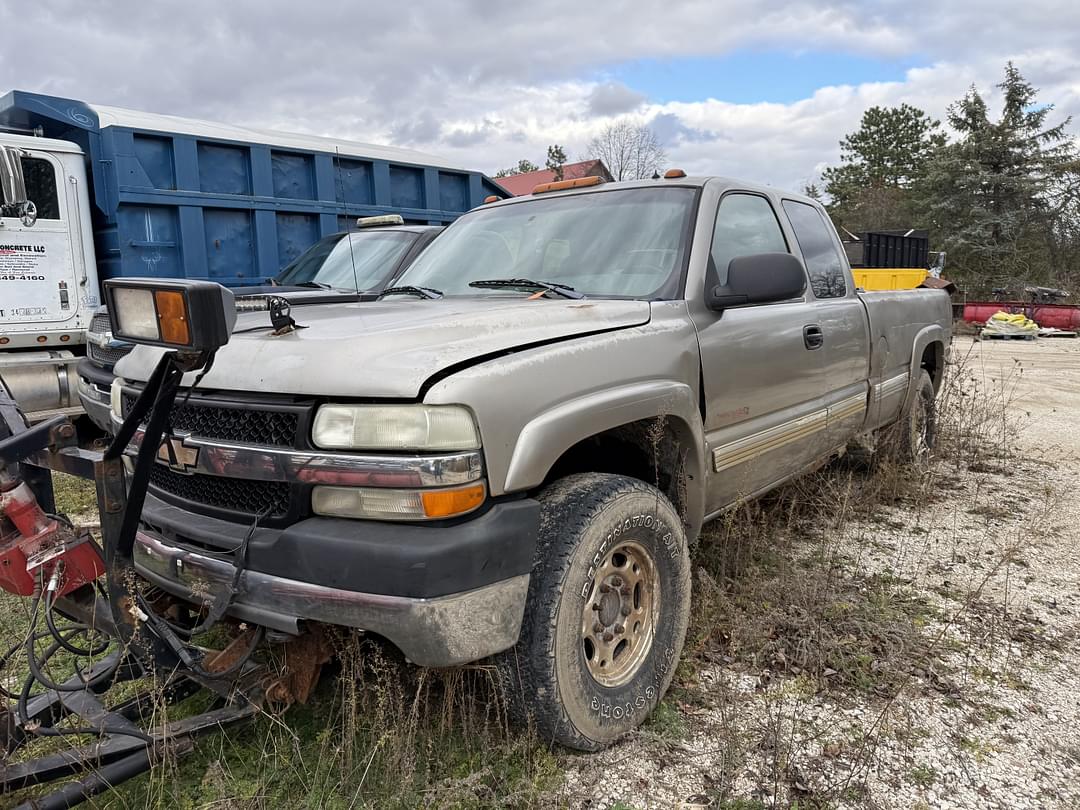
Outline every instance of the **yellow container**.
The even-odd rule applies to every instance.
[[[915,268],[854,268],[852,270],[857,287],[870,291],[913,289],[919,287],[929,275],[928,270]]]

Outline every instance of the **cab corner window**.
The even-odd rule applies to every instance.
[[[41,158],[24,157],[22,161],[27,197],[36,205],[38,220],[60,220],[60,211],[56,178],[52,162]]]
[[[728,267],[732,259],[748,255],[776,252],[788,252],[788,247],[772,206],[766,198],[754,194],[735,193],[727,195],[722,199],[718,209],[708,267],[706,273],[706,289],[727,283]]]
[[[845,297],[847,289],[843,262],[841,258],[838,245],[821,213],[814,206],[791,200],[784,200],[782,204],[791,224],[803,255],[814,296],[820,299]]]

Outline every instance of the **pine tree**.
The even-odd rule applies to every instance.
[[[910,227],[912,214],[910,189],[921,179],[932,156],[946,141],[940,130],[940,122],[929,117],[924,111],[907,104],[896,107],[871,107],[864,112],[858,130],[840,140],[842,164],[828,168],[822,174],[825,190],[831,199],[830,212],[851,229]]]
[[[1076,147],[1066,131],[1070,118],[1049,127],[1046,122],[1054,106],[1036,104],[1038,92],[1011,62],[1006,66],[1004,79],[998,86],[1004,99],[1000,119],[992,122],[987,104],[975,86],[949,108],[948,123],[960,135],[957,141],[942,149],[930,165],[920,193],[921,205],[929,225],[935,229],[943,247],[949,252],[951,264],[991,277],[1045,279],[1061,246],[1058,238],[1067,222],[1070,197],[1068,177],[1075,174],[1077,159]],[[1064,191],[1064,198],[1055,200],[1055,193]]]
[[[555,176],[555,180],[563,180],[563,166],[567,161],[567,156],[564,150],[561,146],[554,144],[547,147],[547,159],[545,167],[553,172]]]
[[[495,173],[494,177],[499,178],[536,171],[541,168],[527,159],[521,159],[516,166],[505,169],[501,169]]]
[[[931,154],[945,143],[945,137],[939,130],[941,123],[930,118],[926,112],[907,104],[896,107],[871,107],[865,111],[858,130],[845,136],[840,142],[840,165],[826,169],[822,174],[826,193],[840,206],[858,202],[859,194],[867,188],[909,189],[922,176]]]

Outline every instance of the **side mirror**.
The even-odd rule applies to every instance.
[[[715,286],[712,290],[707,291],[706,302],[709,309],[720,310],[735,306],[778,302],[798,297],[803,294],[806,286],[806,274],[800,261],[790,253],[763,253],[734,258],[729,262],[727,284]]]
[[[33,202],[28,199],[26,189],[21,159],[24,152],[16,147],[5,146],[0,148],[0,193],[2,197],[0,201],[4,207],[10,207],[15,209],[16,216],[19,216],[26,227],[31,227],[37,220],[37,209]]]

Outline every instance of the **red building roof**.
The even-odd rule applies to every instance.
[[[557,180],[555,172],[549,169],[542,169],[533,172],[511,175],[494,179],[498,184],[513,196],[521,196],[530,194],[536,185]],[[613,179],[601,160],[594,159],[574,163],[569,163],[562,166],[563,175],[561,179],[567,180],[599,175],[609,181]]]

